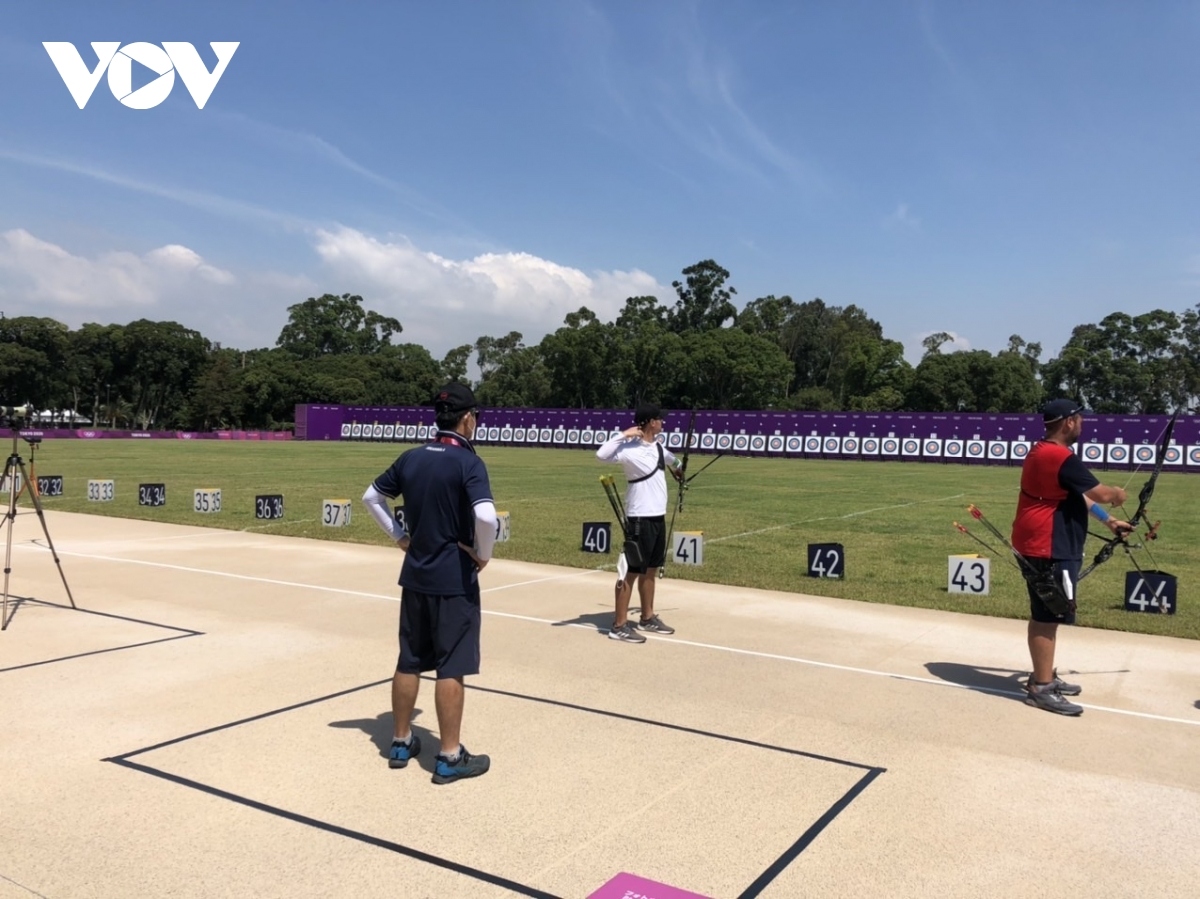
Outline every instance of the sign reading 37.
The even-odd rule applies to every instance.
[[[136,109],[150,109],[162,103],[173,89],[176,71],[198,107],[202,110],[241,42],[209,42],[218,60],[212,71],[208,70],[199,53],[190,42],[162,42],[161,46],[143,41],[122,45],[118,42],[90,42],[98,61],[93,70],[89,68],[72,42],[43,42],[43,45],[79,108],[84,108],[106,71],[111,93],[125,106]],[[133,86],[133,66],[135,62],[149,69],[158,76],[135,90]]]

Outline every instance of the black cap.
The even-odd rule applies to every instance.
[[[657,419],[662,417],[662,410],[657,404],[646,402],[642,402],[637,407],[635,411],[635,424],[639,426],[643,426],[653,419]]]
[[[1044,422],[1048,424],[1080,413],[1084,411],[1078,403],[1065,398],[1059,398],[1046,403],[1042,410]]]
[[[458,382],[449,382],[438,390],[434,395],[430,403],[434,407],[437,414],[454,414],[469,411],[477,408],[478,404],[470,388]]]

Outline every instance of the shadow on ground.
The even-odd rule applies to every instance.
[[[1025,697],[1024,681],[1030,676],[1028,670],[1020,671],[1004,668],[993,668],[955,663],[932,662],[925,665],[928,672],[939,679],[978,691],[1013,699],[1023,702]]]
[[[343,729],[358,729],[367,735],[378,750],[380,756],[386,759],[389,755],[394,732],[392,712],[386,711],[371,719],[355,719],[330,722],[328,726]],[[417,760],[421,767],[432,774],[434,770],[435,757],[440,748],[440,738],[428,729],[415,723],[415,719],[422,714],[421,708],[415,708],[413,714],[414,722],[411,726],[411,731],[421,740],[422,750]]]

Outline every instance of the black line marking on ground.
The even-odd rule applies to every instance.
[[[271,805],[123,758],[115,758],[106,760],[125,767],[195,789],[201,792],[327,832],[352,839],[380,848],[493,885],[505,888],[515,893],[537,899],[560,899],[560,897],[472,867],[433,855],[390,841]]]
[[[560,899],[552,894],[387,840],[264,803],[146,765],[129,761],[132,757],[222,731],[390,683],[389,677],[216,726],[101,760],[157,777],[296,822],[349,838],[509,889],[519,894],[544,899]],[[783,853],[736,898],[754,899],[800,855],[886,768],[737,737],[557,700],[493,688],[467,685],[465,689],[603,716],[857,769],[867,772]],[[430,675],[422,675],[423,680],[435,680]]]
[[[737,897],[737,899],[753,899],[761,894],[764,889],[813,842],[820,833],[865,790],[876,777],[885,772],[885,768],[873,767],[836,802],[786,851]]]
[[[75,608],[66,605],[30,598],[20,598],[19,603],[29,603],[106,618],[177,632],[175,636],[77,653],[45,660],[0,668],[1,673],[41,666],[55,663],[153,645],[198,636],[204,636],[204,632],[121,615],[82,608]]]

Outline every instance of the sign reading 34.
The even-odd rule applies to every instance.
[[[125,106],[136,109],[150,109],[162,103],[172,91],[177,72],[198,107],[203,109],[241,42],[209,42],[218,60],[210,72],[194,46],[186,42],[162,42],[161,46],[146,42],[136,42],[123,45],[118,42],[90,42],[98,61],[91,71],[72,42],[43,42],[43,45],[79,108],[84,108],[106,71],[111,92]],[[136,61],[159,76],[135,90],[133,86],[133,65]]]

